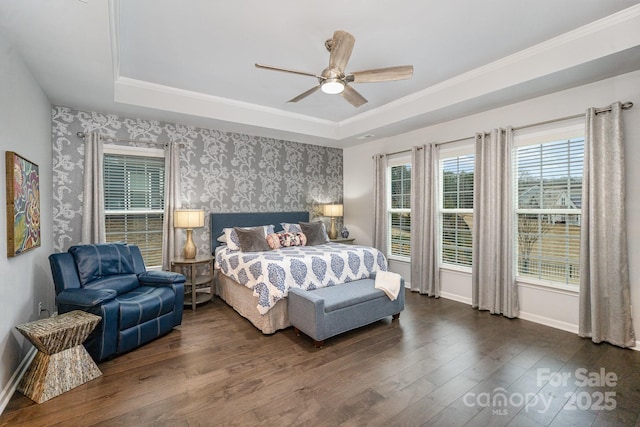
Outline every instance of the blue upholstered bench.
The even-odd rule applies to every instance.
[[[375,288],[375,275],[370,278],[363,279],[344,284],[321,288],[309,291],[290,287],[288,297],[288,305],[289,319],[294,328],[297,335],[302,331],[313,339],[316,348],[322,347],[326,339],[347,331],[375,322],[389,316],[396,320],[404,308],[404,278],[401,282],[401,289],[396,300],[390,300],[383,291]]]

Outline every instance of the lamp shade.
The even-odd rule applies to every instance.
[[[179,228],[185,228],[189,229],[203,227],[204,225],[204,210],[200,209],[179,209],[174,211],[174,227]]]
[[[341,204],[329,204],[323,206],[323,212],[325,216],[332,217],[338,217],[343,216],[343,205]]]

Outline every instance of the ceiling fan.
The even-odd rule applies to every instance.
[[[329,65],[320,75],[296,70],[255,63],[256,68],[285,72],[318,78],[319,84],[293,98],[287,102],[297,102],[314,93],[319,89],[328,94],[340,94],[355,107],[359,107],[368,101],[348,84],[353,83],[368,83],[400,80],[412,78],[413,72],[413,65],[408,65],[366,70],[345,74],[345,68],[351,55],[355,41],[354,37],[346,31],[339,30],[334,32],[333,37],[325,42],[326,49],[330,52]]]

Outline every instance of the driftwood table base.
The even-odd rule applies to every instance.
[[[82,344],[100,321],[101,317],[80,311],[73,311],[59,316],[43,319],[16,327],[39,351],[18,386],[19,391],[37,403],[41,403],[102,375],[99,369]]]

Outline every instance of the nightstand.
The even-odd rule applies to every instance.
[[[185,288],[184,299],[184,305],[191,305],[192,310],[196,309],[197,304],[209,301],[213,299],[214,290],[213,277],[214,272],[213,263],[214,258],[210,255],[199,256],[194,259],[175,258],[171,260],[171,268],[173,272],[177,272],[182,274],[185,267],[189,269],[189,274],[185,275],[187,280],[184,284]],[[198,273],[198,266],[208,266],[209,268],[208,272]]]
[[[354,244],[354,242],[355,238],[345,238],[339,237],[335,239],[330,239],[330,242],[336,243],[349,244]]]

